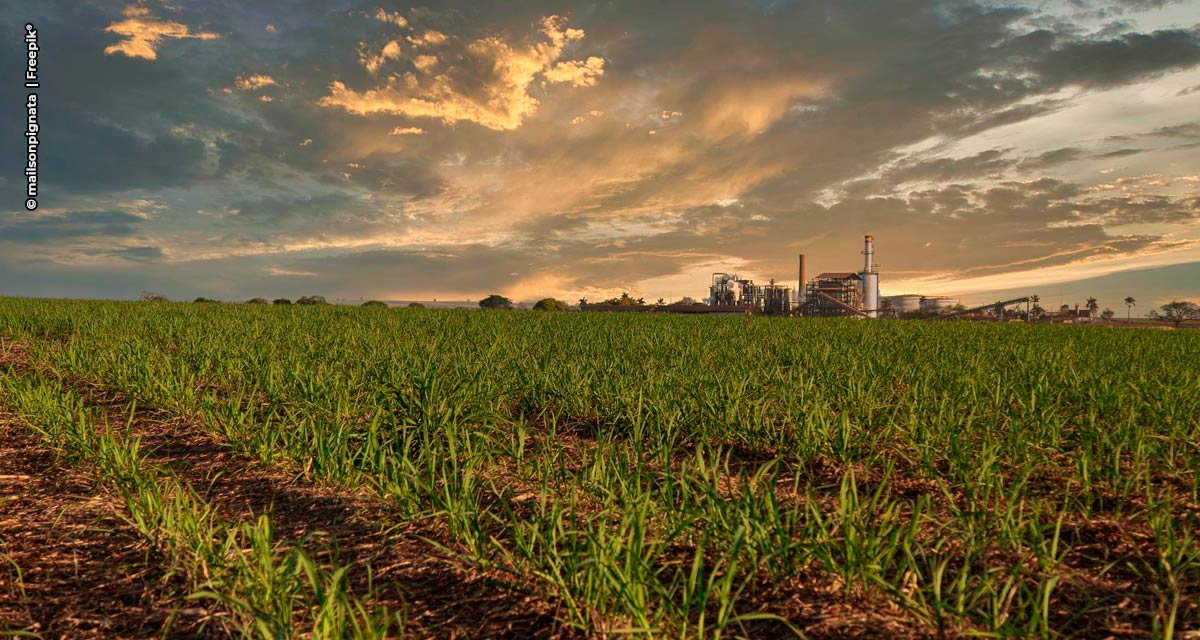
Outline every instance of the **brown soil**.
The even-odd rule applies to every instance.
[[[228,518],[246,521],[269,512],[277,539],[297,540],[309,534],[324,546],[318,557],[333,555],[338,564],[351,567],[351,584],[364,591],[369,578],[379,592],[373,604],[404,612],[406,636],[420,638],[557,638],[573,635],[556,621],[557,606],[513,585],[514,576],[474,568],[439,547],[456,548],[443,531],[418,525],[399,525],[377,499],[311,483],[236,451],[199,425],[141,408],[130,423],[132,435],[140,437],[142,455],[154,463],[165,465]],[[102,553],[89,564],[100,577],[119,574],[108,554],[130,570],[147,573],[143,548],[132,540],[112,538],[99,545]],[[109,424],[125,426],[129,420],[126,398],[75,379],[63,383],[109,413]],[[59,608],[59,599],[86,600],[93,597],[87,584],[62,580],[54,593],[34,594],[27,585],[25,602],[35,601],[44,616]],[[42,546],[6,536],[21,553],[18,562],[26,574],[40,572],[44,563]],[[34,374],[36,369],[20,346],[0,353],[0,366],[7,365],[19,373]],[[110,618],[91,617],[99,624],[138,624],[147,613],[132,609]],[[35,496],[28,501],[29,510],[51,512],[54,507]],[[16,443],[5,459],[24,457],[32,443]]]
[[[17,424],[12,416],[0,410],[0,636],[22,631],[35,633],[44,638],[133,638],[198,637],[205,610],[183,600],[187,587],[180,578],[163,579],[164,572],[151,551],[120,518],[121,500],[98,491],[93,477],[64,468],[52,453]]]

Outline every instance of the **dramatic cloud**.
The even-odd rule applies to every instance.
[[[495,291],[518,298],[608,296],[623,289],[651,298],[703,297],[712,270],[791,281],[798,252],[817,270],[854,269],[863,233],[875,234],[888,292],[980,291],[1200,260],[1200,122],[1200,33],[1187,3],[1150,0],[811,1],[752,3],[688,0],[494,4],[440,0],[418,6],[353,0],[331,9],[327,3],[137,3],[114,20],[111,5],[43,0],[21,18],[45,26],[45,113],[53,116],[41,157],[43,199],[36,215],[0,203],[0,293],[133,296],[149,287],[179,298],[323,294],[332,298],[474,298]],[[0,117],[20,119],[20,87],[0,84]],[[0,155],[0,184],[12,191],[21,176],[20,156]],[[20,41],[0,44],[16,60]]]
[[[426,78],[410,72],[388,77],[385,85],[363,91],[351,89],[341,81],[331,82],[329,95],[320,99],[319,104],[328,107],[339,107],[351,113],[363,115],[377,113],[436,118],[448,123],[467,121],[495,130],[516,130],[541,102],[530,94],[531,86],[538,77],[549,83],[568,83],[574,86],[593,86],[604,71],[604,59],[592,56],[582,61],[559,61],[568,42],[583,39],[583,30],[566,27],[565,18],[549,15],[540,21],[540,40],[514,44],[494,35],[467,42],[433,30],[410,36],[406,40],[415,51],[421,51],[419,69],[427,74],[444,59],[454,60],[443,71]],[[399,60],[404,54],[399,40],[389,40],[377,54],[362,54],[363,65],[374,75],[389,60]]]
[[[150,15],[149,8],[137,5],[129,5],[122,12],[126,19],[110,24],[105,31],[121,36],[122,40],[105,48],[105,53],[110,55],[119,53],[129,57],[136,57],[152,60],[157,60],[157,49],[164,38],[174,39],[189,38],[208,40],[219,38],[219,34],[207,32],[194,32],[187,26],[178,22],[160,19]]]

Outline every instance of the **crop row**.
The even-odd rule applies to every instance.
[[[368,487],[404,518],[434,521],[448,528],[474,561],[533,582],[562,605],[565,622],[579,629],[685,637],[803,629],[814,635],[838,632],[837,611],[865,611],[876,629],[899,623],[916,633],[1051,635],[1074,630],[1154,629],[1161,636],[1199,625],[1200,496],[1200,335],[1050,327],[763,319],[324,308],[296,309],[3,300],[7,333],[29,341],[41,366],[125,392],[137,400],[201,422],[248,452],[330,483]]]

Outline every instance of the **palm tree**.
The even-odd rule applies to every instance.
[[[1131,308],[1135,305],[1136,299],[1130,296],[1124,299],[1124,303],[1126,304],[1127,308],[1127,320],[1130,320]]]
[[[1093,297],[1089,297],[1086,303],[1086,307],[1088,310],[1090,315],[1094,316],[1099,307],[1097,299]]]

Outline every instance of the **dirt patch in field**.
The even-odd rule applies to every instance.
[[[333,554],[337,563],[352,566],[351,579],[361,588],[366,586],[368,566],[375,586],[383,587],[375,603],[406,612],[406,630],[418,637],[445,637],[534,638],[562,636],[555,619],[555,605],[509,588],[512,577],[476,570],[428,541],[433,538],[452,550],[455,546],[443,531],[417,525],[398,525],[378,499],[307,482],[232,450],[199,427],[179,419],[158,419],[146,412],[135,417],[134,430],[141,437],[144,454],[152,461],[166,464],[228,517],[247,518],[249,514],[270,513],[278,538],[295,540],[307,536],[330,546],[319,556]]]
[[[64,468],[50,451],[18,425],[12,416],[0,410],[0,633],[25,631],[47,638],[148,638],[201,636],[200,625],[206,611],[184,600],[188,588],[181,578],[164,579],[164,570],[154,562],[154,554],[120,518],[121,500],[100,491],[93,480],[85,474]]]
[[[277,539],[296,540],[310,535],[321,547],[317,555],[351,567],[350,582],[359,593],[365,592],[368,580],[379,590],[372,604],[405,613],[407,636],[421,638],[559,638],[574,635],[556,621],[557,606],[515,585],[515,576],[475,568],[444,550],[457,548],[445,532],[433,526],[398,524],[385,505],[372,496],[315,484],[231,449],[227,443],[198,424],[141,406],[129,417],[127,397],[69,377],[61,382],[107,413],[109,424],[122,428],[129,425],[131,435],[141,438],[141,453],[149,461],[166,466],[229,519],[250,520],[257,514],[270,513]],[[22,345],[10,343],[9,349],[0,352],[0,366],[7,365],[19,373],[36,374],[36,369]]]

